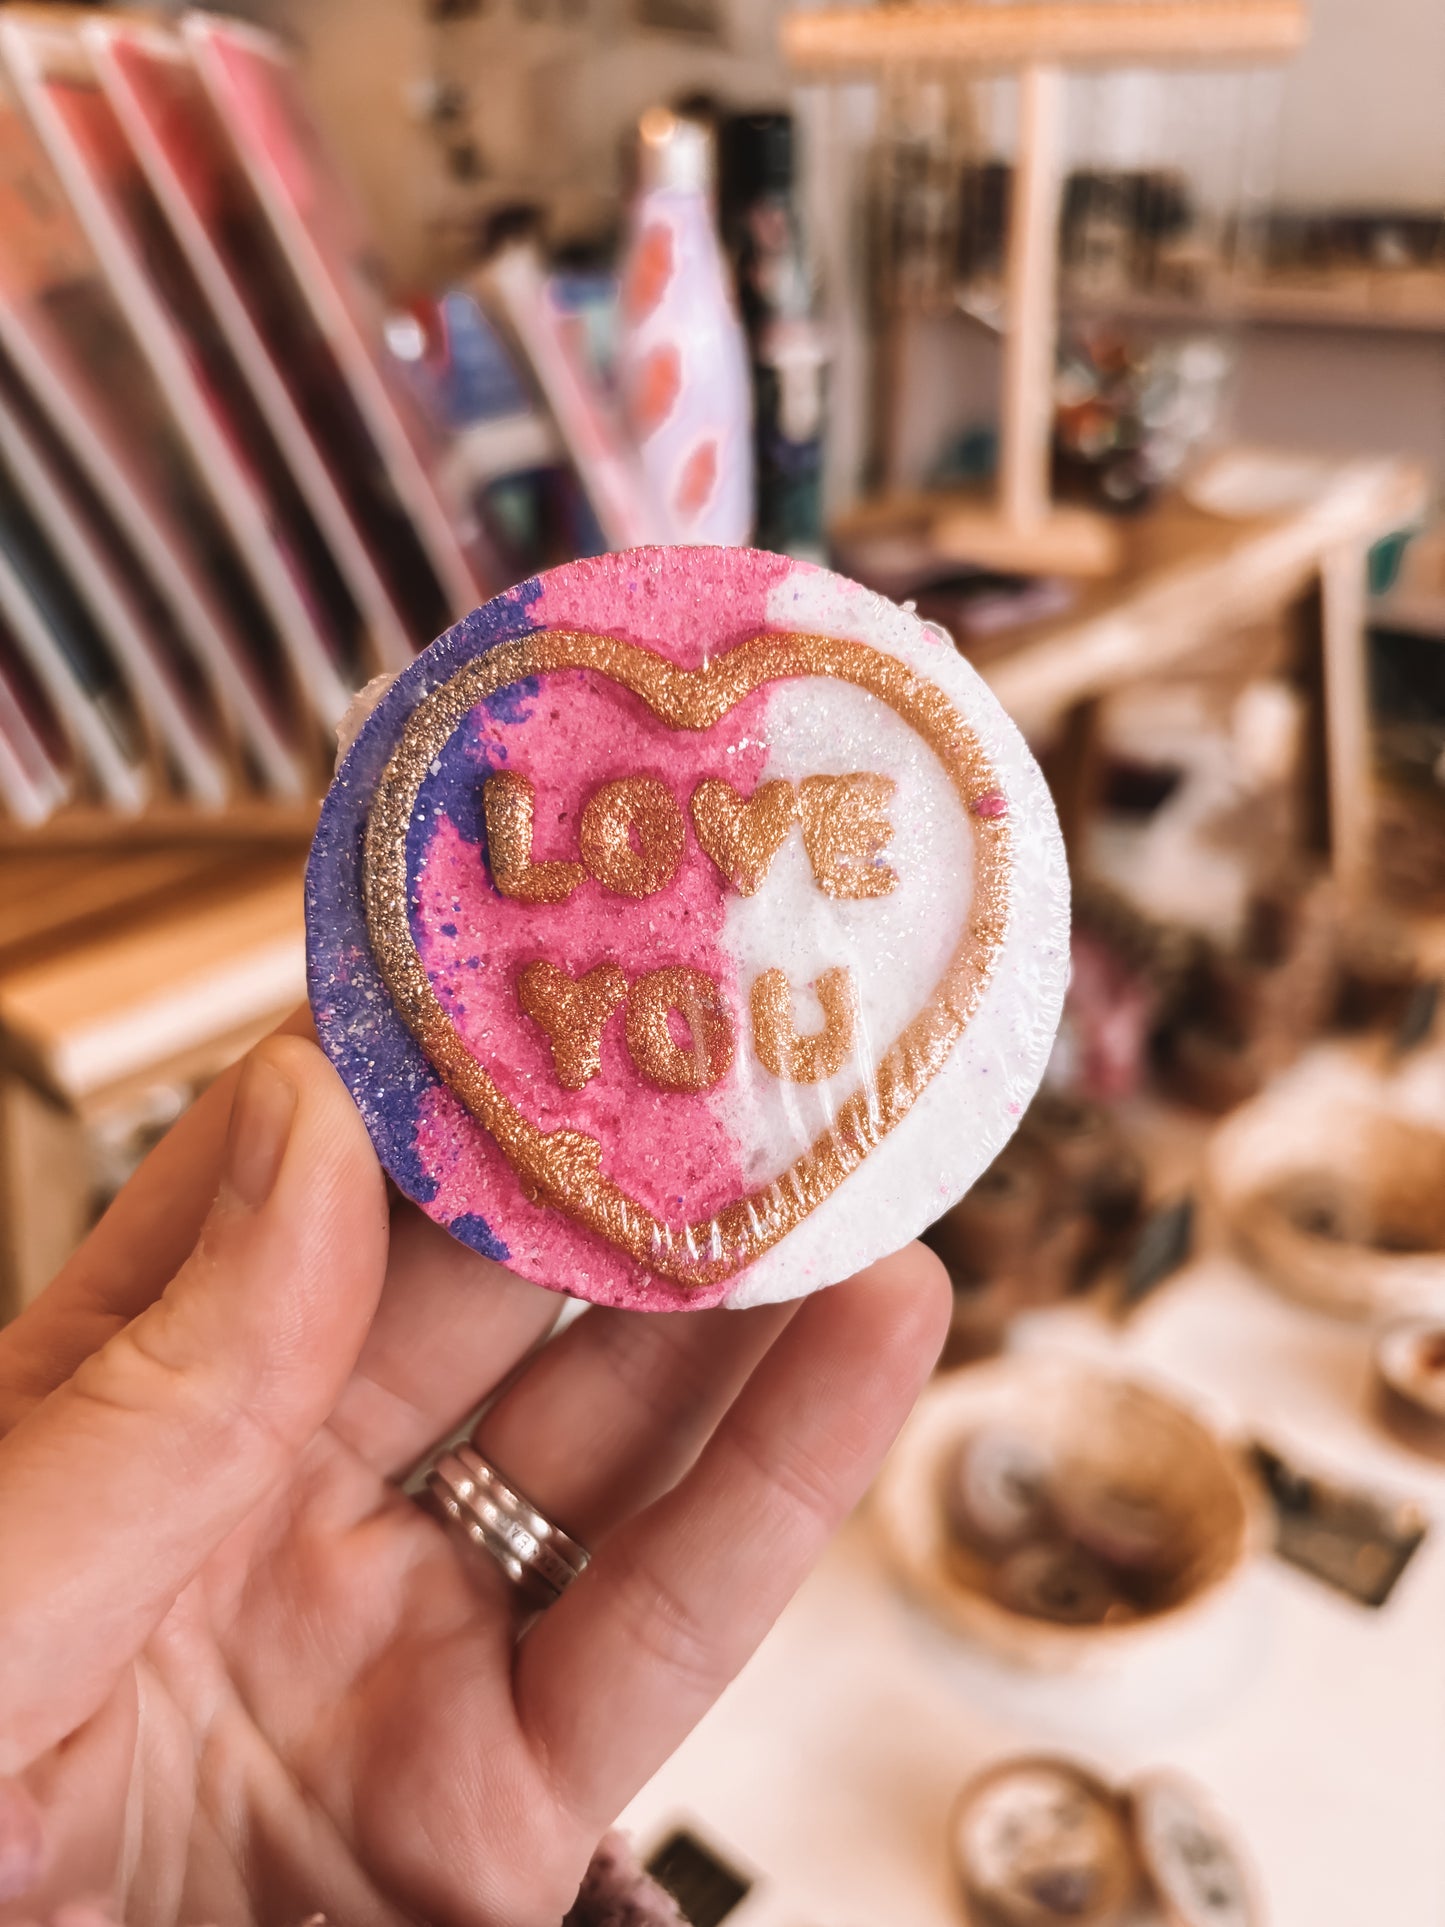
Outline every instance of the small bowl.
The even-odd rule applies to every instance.
[[[1445,1313],[1445,1132],[1384,1107],[1354,1098],[1302,1091],[1273,1093],[1245,1106],[1216,1133],[1209,1155],[1210,1189],[1238,1250],[1270,1283],[1289,1296],[1339,1316],[1356,1319],[1388,1319]]]
[[[1077,1760],[1043,1753],[1002,1759],[965,1785],[950,1816],[949,1845],[968,1920],[980,1927],[1138,1927],[1146,1920],[1162,1927],[1262,1927],[1264,1916],[1256,1878],[1240,1843],[1199,1786],[1172,1770],[1155,1770],[1119,1788]]]
[[[981,1927],[1118,1927],[1139,1885],[1139,1865],[1131,1838],[1127,1804],[1097,1775],[1071,1760],[1044,1755],[1009,1758],[979,1775],[959,1794],[950,1825],[950,1843],[967,1919]]]
[[[1236,1453],[1197,1417],[1157,1389],[1071,1358],[1012,1354],[935,1379],[914,1410],[875,1488],[875,1513],[887,1557],[908,1590],[948,1627],[1018,1665],[1050,1672],[1089,1669],[1197,1616],[1231,1587],[1262,1538],[1260,1496]],[[1012,1441],[1018,1461],[1012,1474],[1002,1441]]]

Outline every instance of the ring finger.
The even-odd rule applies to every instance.
[[[473,1436],[481,1456],[542,1513],[593,1552],[613,1529],[669,1490],[691,1465],[753,1371],[792,1317],[795,1306],[789,1304],[748,1310],[644,1314],[596,1309],[587,1311],[541,1351],[485,1414]],[[511,1588],[498,1566],[495,1583]]]

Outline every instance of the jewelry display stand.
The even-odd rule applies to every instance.
[[[1054,370],[1058,339],[1057,294],[1058,236],[1064,181],[1063,110],[1067,70],[1075,67],[1243,65],[1287,58],[1303,44],[1307,20],[1300,0],[1190,0],[1189,4],[1029,3],[1013,5],[946,5],[824,10],[791,15],[782,25],[783,52],[800,74],[839,81],[893,67],[944,65],[982,74],[1017,73],[1019,85],[1019,130],[1009,214],[1005,282],[999,483],[995,504],[942,506],[931,531],[938,554],[1011,574],[1111,575],[1123,558],[1116,524],[1102,514],[1053,502],[1050,485]]]

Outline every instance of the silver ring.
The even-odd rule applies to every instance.
[[[471,1445],[463,1444],[444,1454],[427,1475],[426,1488],[444,1513],[478,1546],[485,1550],[533,1605],[552,1605],[588,1565],[590,1553],[506,1481]]]

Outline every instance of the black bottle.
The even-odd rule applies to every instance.
[[[803,559],[823,559],[822,467],[827,351],[816,313],[816,288],[794,203],[794,128],[790,114],[771,112],[732,116],[722,124],[720,207],[724,238],[734,263],[740,307],[748,340],[754,393],[756,510],[755,545]]]

